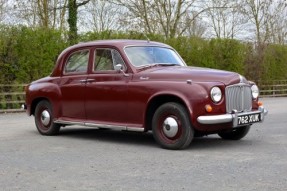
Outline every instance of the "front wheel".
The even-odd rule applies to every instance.
[[[181,104],[170,102],[162,105],[157,109],[153,117],[152,123],[152,127],[153,135],[155,139],[163,148],[172,149],[183,149],[189,146],[192,140],[194,135],[194,131],[191,125],[188,114],[185,108]]]
[[[236,128],[231,130],[232,131],[222,132],[218,133],[218,134],[222,139],[231,140],[239,140],[246,136],[250,129],[250,124],[249,126],[245,126]]]
[[[37,129],[41,135],[57,135],[60,129],[60,124],[57,124],[53,122],[53,116],[52,107],[49,101],[44,100],[42,101],[41,101],[37,104],[34,115],[35,117],[35,122]]]

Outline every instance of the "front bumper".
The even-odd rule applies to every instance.
[[[197,121],[201,124],[207,125],[218,124],[228,123],[232,122],[233,126],[234,127],[242,126],[238,124],[238,117],[240,116],[256,114],[260,114],[261,119],[260,122],[262,122],[264,121],[264,117],[268,114],[268,111],[262,106],[260,106],[257,111],[243,112],[238,112],[235,110],[230,114],[217,115],[207,116],[199,116],[197,119]],[[253,123],[248,123],[251,124]]]

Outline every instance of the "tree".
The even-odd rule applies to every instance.
[[[139,26],[139,28],[135,28],[135,30],[143,30],[143,32],[149,34],[158,33],[163,34],[167,38],[172,38],[183,35],[192,25],[192,23],[197,16],[203,12],[199,11],[197,15],[192,13],[197,12],[192,10],[195,0],[153,0],[149,1],[145,0],[109,0],[118,5],[125,7],[128,11],[126,15],[126,23],[129,23],[129,25]]]
[[[83,19],[84,21],[85,19],[84,24],[91,27],[90,29],[94,31],[95,32],[99,32],[113,30],[118,30],[122,28],[123,28],[120,22],[121,15],[123,14],[123,10],[122,7],[111,3],[105,0],[91,0],[90,6],[86,6],[86,11]],[[90,17],[89,22],[87,25],[87,17]]]
[[[242,6],[242,12],[247,18],[253,26],[255,33],[255,41],[256,45],[254,49],[249,52],[252,53],[246,61],[246,67],[248,75],[252,75],[254,80],[258,80],[262,78],[264,67],[266,57],[267,43],[272,42],[272,38],[274,43],[279,33],[279,38],[286,38],[286,32],[284,35],[284,24],[286,27],[286,22],[282,24],[277,22],[286,21],[286,14],[280,15],[284,9],[286,12],[286,3],[282,0],[275,1],[257,0],[244,0],[244,6]]]
[[[57,7],[62,3],[63,3],[63,7],[65,7],[67,3],[67,0],[37,0],[37,14],[40,20],[40,25],[46,28],[51,28],[55,29],[58,22],[59,28],[61,31],[63,28],[64,23],[64,19],[66,11],[65,9],[58,9]]]
[[[207,16],[210,21],[210,26],[213,30],[214,34],[217,38],[229,38],[234,39],[238,33],[239,32],[243,30],[242,28],[244,24],[246,24],[247,20],[242,14],[239,10],[241,5],[240,4],[241,2],[237,0],[211,0],[205,3],[206,8],[207,6],[206,13]]]
[[[69,40],[70,44],[74,44],[77,43],[78,37],[77,31],[78,31],[77,25],[78,17],[78,8],[84,5],[85,5],[91,1],[89,0],[84,0],[80,2],[79,2],[76,0],[68,0],[68,13],[69,11],[68,18],[69,32]]]
[[[268,42],[275,44],[280,44],[282,45],[287,43],[287,1],[285,0],[279,0],[273,4],[271,11],[273,13],[271,17],[270,16],[270,21],[268,22],[268,26],[269,38]]]
[[[13,3],[13,7],[10,7],[11,10],[14,10],[15,19],[18,24],[25,24],[32,27],[40,27],[52,29],[59,29],[61,32],[64,28],[64,19],[66,15],[66,9],[61,9],[57,7],[65,7],[67,3],[67,0],[14,0]]]
[[[267,41],[268,37],[268,22],[270,21],[271,15],[269,11],[270,11],[272,5],[272,1],[260,0],[244,0],[244,6],[242,7],[242,11],[243,13],[250,22],[254,25],[255,31],[255,36],[256,42],[259,46]]]
[[[198,37],[202,38],[207,29],[207,23],[201,18],[195,15],[198,15],[198,12],[195,12],[195,11],[187,15],[186,19],[190,21],[190,26],[188,27],[187,28],[186,32],[182,33],[184,34],[191,37]]]
[[[1,23],[4,19],[6,10],[7,1],[5,0],[0,0],[0,21]]]

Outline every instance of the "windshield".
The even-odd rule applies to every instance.
[[[182,60],[178,54],[173,50],[168,48],[151,46],[144,46],[142,47],[127,47],[126,46],[125,51],[132,65],[136,66],[137,67],[142,67],[150,65],[158,64],[167,65],[178,65],[185,66],[184,62]]]

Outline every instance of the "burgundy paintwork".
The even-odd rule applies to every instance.
[[[157,67],[152,67],[144,70],[138,69],[130,63],[124,51],[124,47],[129,46],[158,46],[172,48],[162,43],[130,40],[105,40],[78,44],[64,50],[59,56],[53,72],[50,76],[31,83],[27,88],[27,94],[26,98],[27,112],[30,115],[34,114],[36,105],[41,99],[46,99],[52,104],[55,120],[62,120],[74,122],[83,122],[131,127],[146,131],[151,129],[150,124],[152,114],[148,111],[155,111],[149,107],[152,103],[164,100],[176,100],[184,105],[188,110],[192,125],[195,130],[206,133],[216,132],[227,128],[231,128],[233,124],[215,125],[203,125],[198,123],[197,116],[226,114],[225,98],[223,98],[220,103],[215,104],[210,98],[210,89],[215,86],[220,87],[224,96],[225,87],[240,82],[240,77],[237,73],[202,68],[181,66]],[[95,48],[109,48],[117,50],[120,54],[126,66],[125,72],[128,76],[119,71],[104,71],[96,73],[92,71]],[[83,49],[88,49],[91,53],[89,59],[88,73],[64,75],[63,69],[68,58],[72,53]],[[205,106],[208,104],[214,107],[212,113],[207,113]],[[253,109],[255,110],[259,108],[257,99],[253,101]],[[80,80],[85,80],[88,79],[95,79],[86,83],[80,83]],[[187,80],[192,80],[191,84],[187,83]]]

